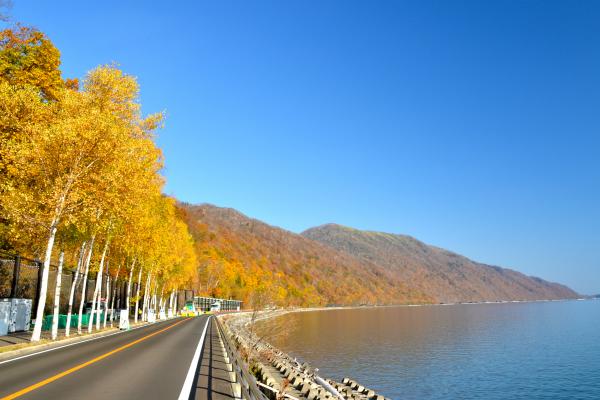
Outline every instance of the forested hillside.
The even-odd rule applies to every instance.
[[[194,239],[199,263],[199,279],[197,286],[201,293],[212,296],[241,298],[248,303],[260,298],[262,302],[283,305],[372,304],[431,302],[432,298],[408,287],[383,268],[357,259],[301,236],[247,217],[235,210],[206,205],[190,205],[180,204],[180,213],[187,223]]]
[[[235,210],[207,205],[194,205],[180,204],[180,211],[194,238],[198,258],[200,262],[197,286],[203,294],[240,298],[247,302],[252,301],[252,293],[267,293],[269,302],[280,305],[375,304],[424,303],[462,301],[551,299],[576,297],[575,293],[564,286],[529,277],[514,271],[476,263],[456,254],[427,245],[409,237],[362,231],[331,225],[312,229],[300,235],[249,218]]]
[[[363,231],[334,224],[328,224],[305,231],[301,235],[385,268],[396,277],[414,288],[430,295],[440,302],[555,299],[572,298],[579,296],[575,292],[563,285],[552,283],[536,277],[530,277],[516,271],[475,262],[467,258],[447,250],[425,244],[409,236],[377,232]]]

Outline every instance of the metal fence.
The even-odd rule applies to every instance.
[[[41,262],[18,256],[12,256],[4,253],[0,253],[0,297],[24,298],[37,299],[39,296],[38,289],[39,274]]]
[[[42,264],[39,260],[35,260],[15,255],[0,253],[0,298],[25,298],[33,300],[33,309],[35,310],[40,297],[40,285],[42,270]],[[106,298],[106,279],[110,279],[109,303],[114,295],[114,308],[125,308],[127,283],[124,279],[116,279],[105,275],[100,298]],[[60,306],[59,313],[66,313],[72,284],[75,277],[75,271],[70,266],[65,266],[61,275]],[[49,272],[45,313],[51,312],[55,292],[58,269],[57,265],[51,265]],[[74,290],[73,309],[77,311],[81,301],[83,280],[80,274]],[[88,276],[84,301],[91,301],[96,283],[95,273]],[[138,283],[132,283],[132,294],[136,293]]]
[[[11,297],[11,290],[13,277],[14,267],[14,259],[0,258],[0,298],[4,298]]]
[[[40,297],[40,285],[43,266],[41,261],[3,252],[0,252],[0,298],[22,298],[31,299],[33,303],[33,313],[35,313]],[[126,309],[127,284],[127,279],[108,277],[104,273],[100,298],[104,299],[109,297],[109,308],[112,302],[115,309]],[[72,283],[75,276],[75,270],[73,266],[65,265],[62,270],[59,309],[59,314],[66,314],[68,310],[68,305]],[[47,294],[44,312],[45,316],[51,313],[53,308],[58,268],[55,264],[51,264],[49,272]],[[74,290],[73,307],[73,312],[78,312],[82,296],[83,277],[80,273]],[[84,303],[92,300],[96,282],[96,273],[89,272],[84,297]],[[187,301],[194,299],[194,290],[179,290],[175,310],[181,310]],[[130,309],[130,315],[134,314],[133,297],[137,292],[138,282],[132,282],[131,286]],[[110,293],[107,297],[106,288],[106,279],[110,279]]]

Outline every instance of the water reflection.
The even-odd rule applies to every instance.
[[[523,303],[441,306],[369,308],[296,313],[283,316],[278,326],[289,324],[293,327],[290,334],[273,339],[273,344],[320,368],[324,375],[339,379],[347,375],[392,398],[412,399],[479,398],[491,399],[518,398],[600,398],[600,301],[576,302]]]

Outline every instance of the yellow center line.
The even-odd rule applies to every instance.
[[[0,400],[12,400],[46,385],[63,377],[77,371],[101,360],[112,355],[128,348],[147,339],[174,327],[179,324],[192,318],[188,318],[177,322],[167,327],[147,335],[115,349],[76,366],[66,370],[46,379],[22,389],[5,397],[0,398]]]

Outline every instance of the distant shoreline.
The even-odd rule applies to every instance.
[[[564,299],[530,300],[516,300],[494,301],[467,302],[461,303],[442,303],[420,304],[395,304],[375,305],[353,306],[309,307],[301,307],[279,308],[259,311],[259,317],[257,321],[264,321],[287,314],[317,311],[352,310],[379,308],[406,307],[422,307],[445,306],[480,305],[509,304],[536,303],[544,303],[570,301],[589,301],[600,300],[599,298],[589,297],[571,299],[570,298]],[[235,314],[248,313],[252,313],[252,310],[245,310]]]
[[[592,300],[597,300],[597,298],[591,297],[582,297],[580,298],[547,299],[527,300],[513,300],[491,301],[467,302],[439,303],[426,303],[404,304],[367,305],[352,305],[346,306],[342,305],[336,306],[306,307],[290,308],[291,309],[301,311],[324,310],[347,309],[374,308],[397,307],[410,307],[433,306],[467,305],[494,304],[524,303],[547,302],[577,301]]]
[[[279,308],[261,311],[261,321],[284,315],[290,313],[309,312],[318,311],[368,309],[379,308],[406,307],[448,306],[467,305],[497,305],[504,304],[527,303],[563,302],[572,301],[589,301],[600,300],[600,298],[588,297],[582,298],[549,299],[531,300],[518,300],[496,301],[472,302],[440,303],[407,304],[385,305],[370,305],[348,306],[301,307]],[[251,313],[253,310],[245,310],[241,312]]]

